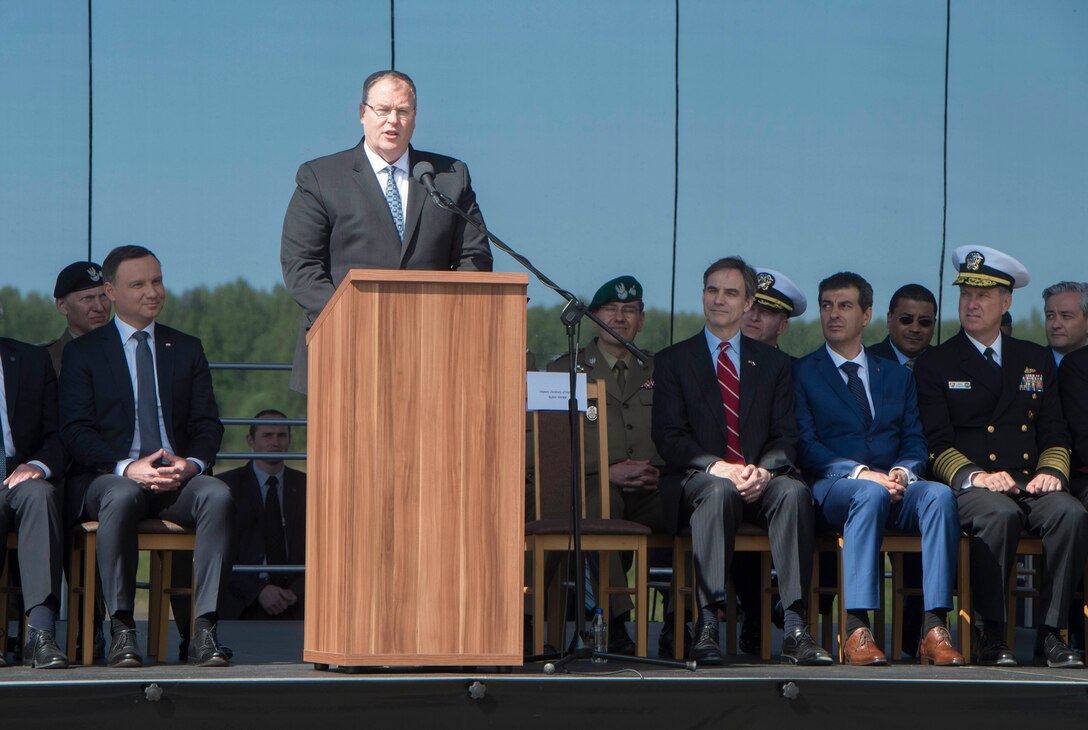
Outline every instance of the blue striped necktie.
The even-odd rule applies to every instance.
[[[403,230],[404,226],[402,202],[395,179],[395,166],[391,165],[385,168],[387,175],[387,181],[385,189],[385,197],[394,221],[399,237],[403,240]]]

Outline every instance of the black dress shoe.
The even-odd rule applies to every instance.
[[[1004,642],[999,640],[991,640],[982,632],[976,632],[976,644],[974,650],[974,660],[976,664],[983,666],[993,666],[1012,667],[1018,664],[1014,654]]]
[[[106,650],[106,643],[101,622],[97,622],[94,630],[92,652],[93,660],[97,661],[105,658]]]
[[[783,638],[781,655],[783,662],[806,666],[820,666],[833,664],[831,654],[817,644],[807,629],[802,627],[786,634]]]
[[[703,665],[720,665],[724,662],[720,647],[719,630],[717,624],[707,623],[698,627],[695,633],[695,639],[689,655],[689,659]]]
[[[637,648],[635,643],[631,638],[627,631],[625,624],[617,620],[612,623],[609,629],[608,644],[608,652],[614,654],[626,655],[631,656],[635,655]]]
[[[761,655],[762,645],[762,638],[761,623],[757,614],[750,616],[749,612],[745,610],[742,622],[739,639],[739,647],[741,652],[748,655],[757,656]]]
[[[137,633],[135,629],[124,629],[113,633],[111,646],[107,660],[107,664],[111,667],[130,668],[142,666],[142,657],[139,652],[137,640]]]
[[[189,646],[189,662],[202,667],[222,667],[229,666],[231,656],[225,648],[220,646],[216,633],[216,625],[204,629],[198,629]]]
[[[675,659],[675,640],[673,628],[674,624],[674,618],[673,614],[668,614],[665,618],[662,629],[659,635],[658,648],[658,658]],[[691,625],[685,622],[683,650],[681,656],[689,656],[691,647]]]
[[[6,634],[0,633],[0,650],[0,667],[6,667],[7,665],[6,657],[8,644]]]
[[[69,664],[67,657],[59,648],[56,642],[55,632],[28,627],[26,631],[26,640],[22,654],[22,662],[24,666],[41,669],[58,669],[67,668]]]
[[[1085,666],[1079,655],[1067,645],[1060,635],[1055,633],[1046,632],[1037,637],[1034,652],[1034,665],[1039,666],[1046,666],[1054,668],[1079,669]]]

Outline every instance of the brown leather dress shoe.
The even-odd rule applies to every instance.
[[[967,663],[964,658],[955,648],[952,644],[948,630],[942,626],[938,626],[931,629],[925,636],[920,645],[919,652],[919,659],[922,665],[933,664],[939,666],[963,666]]]
[[[854,631],[847,639],[844,649],[845,664],[868,666],[887,665],[888,661],[885,655],[876,644],[873,636],[869,628],[862,626]]]

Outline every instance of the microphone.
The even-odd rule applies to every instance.
[[[418,181],[426,190],[435,204],[444,209],[448,209],[451,203],[443,194],[436,189],[434,181],[435,170],[431,162],[425,161],[419,161],[413,168],[412,177]]]

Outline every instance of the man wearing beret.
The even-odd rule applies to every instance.
[[[659,471],[663,463],[656,452],[650,434],[653,399],[653,360],[639,361],[616,339],[593,322],[598,334],[577,356],[577,367],[592,380],[605,383],[608,413],[608,458],[607,473],[611,488],[611,514],[646,525],[658,532],[665,532],[661,506],[657,494]],[[590,302],[589,309],[622,337],[634,343],[645,322],[643,286],[632,276],[624,275],[610,280],[599,288]],[[617,629],[631,608],[629,596],[621,595],[612,601],[610,649],[618,653],[630,653],[635,647],[625,631]],[[596,495],[597,479],[602,470],[592,449],[586,449],[587,490]],[[570,355],[561,355],[547,364],[547,371],[568,372]],[[596,441],[596,420],[587,415],[585,434],[587,443]],[[613,561],[612,584],[626,582],[618,561]]]
[[[46,345],[55,371],[59,375],[64,348],[71,340],[103,325],[109,320],[112,306],[104,290],[101,268],[96,262],[79,261],[66,266],[57,277],[54,294],[56,308],[67,319],[67,327],[60,337]]]
[[[1069,492],[1071,435],[1063,418],[1057,374],[1052,355],[1040,345],[1002,335],[1000,320],[1011,304],[1013,290],[1029,282],[1028,270],[1012,256],[982,245],[957,247],[952,258],[958,271],[960,332],[952,339],[925,352],[915,366],[920,412],[929,448],[931,476],[955,489],[961,527],[971,535],[971,576],[973,605],[984,621],[975,656],[980,665],[1014,666],[1017,659],[1004,641],[1006,619],[1006,588],[1015,565],[1016,550],[1022,529],[1043,539],[1044,561],[1034,658],[1036,664],[1065,668],[1083,668],[1083,662],[1058,633],[1066,625],[1074,588],[1079,584],[1088,551],[1088,512]]]

